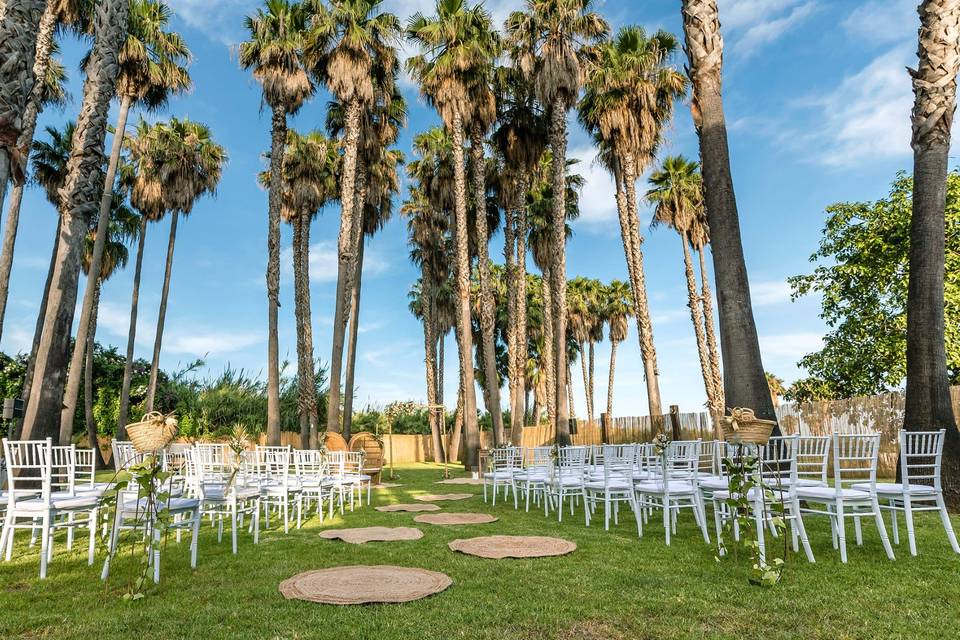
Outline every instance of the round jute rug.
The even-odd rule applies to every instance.
[[[460,477],[458,478],[452,478],[441,480],[436,482],[437,484],[456,485],[476,485],[478,486],[483,484],[483,480],[480,478]]]
[[[449,493],[445,494],[427,494],[412,496],[415,500],[427,502],[439,501],[462,500],[473,497],[474,494],[468,493]]]
[[[294,576],[279,584],[279,592],[287,599],[297,599],[326,604],[347,605],[374,603],[401,603],[420,599],[443,591],[452,584],[451,578],[445,574],[423,569],[383,565],[376,566],[356,565],[309,571]]]
[[[558,538],[538,536],[519,536],[497,535],[453,540],[448,545],[451,550],[480,557],[493,559],[514,558],[529,558],[564,555],[570,553],[576,549],[576,544],[570,541]]]
[[[416,512],[439,511],[441,507],[434,504],[422,504],[401,503],[395,504],[375,507],[375,510],[382,512]]]
[[[481,524],[495,522],[498,518],[489,514],[477,513],[440,513],[438,514],[426,514],[414,517],[414,520],[419,523],[425,523],[437,525],[454,525]]]
[[[376,526],[372,527],[331,529],[320,532],[320,537],[327,539],[339,539],[352,544],[362,544],[377,541],[394,541],[417,540],[423,537],[423,532],[417,528],[403,527],[387,527]]]

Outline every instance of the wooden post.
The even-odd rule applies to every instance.
[[[679,440],[681,437],[681,433],[679,409],[678,405],[670,405],[669,409],[670,413],[670,419],[672,427],[672,440]]]
[[[608,415],[605,413],[600,413],[601,439],[601,444],[607,444],[608,440]]]

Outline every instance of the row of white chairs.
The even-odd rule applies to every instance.
[[[54,533],[66,529],[68,550],[72,548],[75,531],[85,529],[89,534],[88,563],[93,565],[97,530],[108,539],[108,551],[101,575],[105,579],[123,531],[135,531],[144,536],[159,538],[162,529],[174,531],[179,542],[182,532],[190,533],[191,566],[196,567],[198,535],[201,521],[207,517],[216,528],[219,542],[226,522],[231,526],[232,550],[237,553],[237,533],[246,525],[255,545],[259,540],[261,513],[268,528],[271,514],[279,516],[287,533],[295,515],[297,528],[312,508],[322,521],[338,504],[341,513],[370,499],[371,477],[364,473],[364,452],[328,452],[259,446],[238,456],[225,444],[204,443],[171,447],[160,452],[163,468],[169,473],[157,492],[165,497],[158,507],[169,520],[164,527],[158,527],[156,513],[147,514],[147,503],[133,484],[118,493],[110,522],[103,521],[106,511],[103,496],[109,484],[95,482],[95,451],[69,446],[54,446],[50,440],[18,441],[3,439],[6,488],[0,492],[0,550],[6,560],[12,559],[15,531],[26,529],[31,531],[30,545],[40,541],[40,578],[46,578],[48,561],[53,557]],[[143,459],[129,442],[113,441],[113,463],[118,474]],[[159,581],[159,544],[155,544],[151,561],[154,581]]]
[[[802,545],[808,561],[815,562],[803,521],[804,516],[823,515],[830,519],[833,546],[847,562],[846,526],[852,519],[857,545],[862,544],[862,519],[873,519],[888,558],[895,559],[882,516],[887,511],[892,517],[893,543],[900,544],[898,513],[904,516],[910,553],[917,555],[914,514],[925,511],[937,511],[953,551],[960,551],[944,502],[940,474],[945,433],[941,431],[899,433],[901,482],[877,482],[880,437],[878,433],[819,436],[788,436],[773,438],[764,446],[741,450],[719,441],[672,441],[660,456],[652,443],[562,447],[504,448],[492,450],[483,478],[484,500],[491,489],[494,504],[501,491],[505,500],[512,492],[515,509],[522,494],[526,509],[541,502],[546,515],[555,507],[559,521],[568,505],[570,514],[582,502],[587,526],[602,503],[605,529],[618,522],[621,507],[628,507],[635,518],[639,535],[655,510],[661,511],[666,544],[676,532],[677,515],[686,508],[691,511],[705,541],[710,542],[706,513],[708,504],[713,507],[715,535],[721,554],[724,548],[721,535],[731,522],[729,480],[722,461],[739,453],[758,457],[758,472],[769,492],[754,487],[747,496],[762,558],[765,554],[766,530],[777,536],[774,517],[782,517],[789,526],[794,552]],[[768,503],[770,494],[784,509],[775,514]]]

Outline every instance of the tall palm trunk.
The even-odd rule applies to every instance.
[[[588,398],[588,418],[590,423],[595,423],[595,381],[594,377],[595,367],[595,343],[592,339],[588,344],[588,371],[589,375]]]
[[[512,422],[511,443],[518,446],[522,441],[522,431],[525,421],[526,390],[527,330],[526,254],[527,250],[526,197],[528,181],[525,175],[521,175],[517,185],[519,202],[513,213],[514,221],[516,251],[514,263],[514,315],[510,318],[515,324],[515,343],[513,349],[515,353],[517,385],[516,396],[512,399],[511,410]]]
[[[693,91],[691,110],[699,138],[706,207],[713,251],[713,264],[717,287],[721,345],[723,359],[725,403],[732,407],[752,407],[759,418],[777,420],[766,380],[752,308],[748,279],[740,233],[739,219],[730,166],[728,146],[721,92],[722,42],[716,0],[682,0],[682,14],[689,70]]]
[[[585,342],[578,342],[578,346],[580,353],[580,359],[582,378],[583,378],[584,390],[585,408],[587,413],[588,421],[591,420],[592,412],[590,406],[590,389],[588,366],[588,360]],[[571,410],[571,416],[574,414]]]
[[[517,426],[516,408],[519,388],[518,379],[521,371],[517,356],[517,349],[519,341],[516,318],[517,314],[515,247],[515,234],[514,211],[508,208],[505,213],[504,228],[504,248],[507,315],[507,326],[506,337],[508,360],[509,406],[511,418],[510,432],[511,442]]]
[[[132,290],[130,319],[123,376],[122,381],[116,438],[123,441],[126,437],[125,427],[127,423],[130,400],[130,396],[137,324],[139,293],[142,270],[143,254],[148,220],[145,215],[141,216]]]
[[[179,212],[174,210],[171,214],[171,221],[166,258],[164,278],[161,294],[151,366],[145,408],[147,412],[153,411],[155,402],[159,371],[159,362],[162,346],[162,342],[171,276]]]
[[[478,459],[480,440],[477,416],[476,391],[474,381],[470,294],[470,262],[467,223],[467,192],[464,150],[464,133],[462,116],[457,112],[451,129],[454,163],[456,282],[456,313],[458,332],[458,350],[463,398],[463,427],[465,450],[465,467],[472,471],[478,470]]]
[[[498,445],[504,443],[504,428],[500,396],[500,387],[495,355],[495,305],[491,291],[489,259],[489,237],[486,215],[486,194],[483,139],[483,133],[480,125],[475,123],[471,128],[471,154],[473,167],[472,190],[476,215],[476,239],[478,247],[478,268],[480,291],[480,321],[486,395],[490,399],[487,408],[492,420],[494,442]]]
[[[279,252],[280,238],[280,209],[282,205],[282,162],[287,134],[286,111],[282,105],[274,105],[272,111],[271,140],[271,160],[268,205],[268,233],[267,237],[268,255],[266,279],[268,306],[267,421],[267,445],[276,446],[280,444],[280,391],[278,316],[279,310],[280,264]]]
[[[365,234],[361,232],[358,238],[356,253],[356,265],[352,284],[349,327],[349,338],[346,357],[346,369],[344,391],[343,432],[347,435],[352,434],[352,418],[355,387],[356,354],[359,330],[359,319],[362,279],[363,260],[365,245]]]
[[[294,223],[294,269],[295,311],[297,331],[298,375],[298,409],[301,431],[301,448],[315,448],[317,439],[316,426],[316,405],[312,335],[308,265],[309,257],[310,212],[301,212]]]
[[[611,340],[611,350],[609,366],[608,381],[608,386],[606,404],[606,421],[607,429],[612,424],[613,416],[614,380],[615,375],[616,357],[617,349],[619,342]]]
[[[337,432],[341,431],[340,416],[341,392],[340,388],[347,315],[348,293],[348,275],[353,259],[354,245],[352,241],[355,215],[362,215],[362,211],[354,211],[358,148],[362,107],[358,99],[354,99],[347,106],[344,131],[344,150],[340,189],[341,213],[338,242],[338,275],[335,299],[335,306],[328,399],[326,429]]]
[[[434,462],[443,462],[444,455],[438,413],[435,408],[439,403],[437,396],[437,366],[436,341],[434,335],[435,323],[434,314],[433,289],[431,281],[427,273],[422,272],[421,289],[422,321],[424,337],[424,358],[428,411],[428,422],[430,426]]]
[[[22,118],[21,130],[17,144],[23,155],[22,162],[26,165],[34,135],[38,115],[42,107],[45,79],[53,47],[57,18],[56,3],[48,2],[40,19],[37,32],[35,56],[33,66],[33,84]],[[22,183],[14,185],[8,210],[0,256],[0,336],[2,333],[9,290],[9,282],[13,259],[24,185]]]
[[[714,386],[710,368],[709,354],[703,322],[704,318],[701,308],[699,295],[697,289],[697,283],[689,247],[689,242],[685,232],[679,232],[683,251],[685,278],[688,291],[688,306],[697,344],[698,354],[708,406],[712,411],[716,401],[716,390]]]
[[[102,192],[102,154],[110,103],[118,70],[117,55],[127,31],[129,4],[126,0],[106,0],[98,5],[94,18],[96,39],[86,68],[87,79],[84,85],[84,95],[73,139],[72,152],[67,168],[67,177],[61,192],[63,216],[56,263],[46,307],[41,341],[38,350],[30,396],[25,411],[23,437],[30,439],[58,436],[60,411],[63,398],[63,388],[77,293],[81,251],[91,215]]]
[[[725,409],[724,388],[720,365],[720,355],[716,335],[713,313],[713,298],[704,256],[705,246],[698,251],[701,282],[701,299],[703,303],[703,316],[710,367],[710,375],[715,393],[714,397],[715,405],[710,407],[715,433],[718,439],[722,438],[722,427],[720,422]]]
[[[554,340],[553,336],[555,331],[551,273],[552,269],[548,267],[543,269],[541,283],[544,311],[543,328],[544,332],[543,351],[540,364],[542,368],[546,391],[545,403],[547,411],[548,421],[552,430],[556,431],[556,397],[555,370],[556,362],[553,356],[554,350]]]
[[[0,72],[0,207],[1,211],[8,181],[12,178],[17,185],[23,182],[25,165],[18,144],[23,124],[23,113],[31,95],[34,83],[34,63],[39,25],[46,4],[45,0],[8,0],[3,20],[0,24],[0,58],[3,62]]]
[[[362,275],[362,270],[359,265],[364,239],[363,227],[365,206],[368,187],[367,174],[362,161],[358,158],[356,172],[354,209],[350,240],[352,248],[350,262],[347,267],[345,289],[348,296],[345,321],[344,330],[350,329],[351,333],[349,338],[344,334],[347,353],[345,367],[343,403],[342,435],[349,442],[351,436],[353,391],[353,379],[350,370],[354,365],[350,352],[351,345],[355,350],[356,323],[359,318],[359,298],[355,287]]]
[[[570,444],[567,398],[567,386],[564,373],[568,368],[566,343],[567,329],[566,286],[566,154],[567,143],[566,105],[559,97],[550,107],[550,144],[553,155],[552,177],[553,197],[553,207],[551,224],[553,247],[552,275],[553,279],[553,305],[555,378],[554,385],[556,420],[556,444],[563,446]]]
[[[946,182],[952,123],[956,105],[957,75],[960,64],[960,6],[952,0],[924,0],[919,7],[920,22],[917,70],[910,70],[915,98],[912,114],[912,144],[914,155],[913,211],[911,219],[907,313],[907,368],[904,427],[913,430],[945,429],[947,434],[942,465],[942,481],[945,498],[955,507],[960,505],[960,437],[951,405],[944,338],[945,220]]]
[[[93,387],[93,370],[95,350],[95,339],[102,284],[102,280],[98,279],[95,288],[94,305],[90,320],[90,331],[88,332],[85,351],[84,380],[84,394],[85,424],[87,432],[88,445],[94,452],[96,468],[105,468],[106,464],[99,446],[97,435],[97,427],[93,411],[94,398]]]
[[[659,385],[659,374],[647,293],[643,261],[642,240],[639,230],[639,220],[637,210],[637,197],[635,185],[637,177],[635,157],[630,151],[621,155],[624,189],[626,201],[628,230],[631,240],[634,286],[633,295],[640,347],[644,368],[649,410],[654,431],[659,432],[663,427],[663,415]]]
[[[109,231],[110,212],[113,195],[113,190],[131,99],[129,95],[124,95],[121,99],[112,147],[99,206],[98,221],[91,260],[86,283],[76,338],[69,368],[61,415],[60,432],[60,444],[68,444],[72,430],[84,359],[86,339],[95,302],[94,298],[98,289],[103,256]]]
[[[58,217],[55,229],[55,234],[47,273],[38,311],[30,354],[27,364],[22,386],[21,397],[25,399],[30,397],[31,388],[35,369],[36,361],[43,329],[43,323],[46,311],[46,305],[51,285],[56,262],[58,243],[62,218]],[[18,439],[22,436],[23,424],[23,416],[15,422],[14,438]]]

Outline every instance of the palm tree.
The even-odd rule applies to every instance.
[[[772,402],[775,408],[780,406],[780,398],[786,393],[786,389],[784,386],[784,381],[776,375],[769,372],[765,372],[765,376],[767,381]]]
[[[611,344],[606,411],[605,426],[612,424],[613,416],[613,393],[617,346],[625,340],[628,332],[628,318],[633,311],[632,293],[628,284],[614,279],[610,284],[605,287],[604,295],[605,301],[605,315],[608,328],[608,334]]]
[[[521,445],[525,413],[527,348],[527,303],[526,283],[527,225],[527,200],[530,182],[529,177],[539,162],[544,150],[547,133],[546,118],[535,102],[531,86],[523,78],[519,70],[502,66],[495,77],[497,91],[498,125],[491,138],[494,147],[504,159],[501,168],[504,200],[503,207],[506,212],[504,227],[504,250],[507,273],[509,378],[510,382],[511,440],[514,445]]]
[[[309,273],[310,227],[313,218],[321,208],[337,198],[337,167],[338,157],[335,143],[318,131],[301,134],[289,129],[282,166],[283,178],[282,219],[293,226],[293,259],[298,365],[298,408],[301,430],[301,448],[315,448],[317,444],[317,409],[316,386],[314,377],[315,363],[313,349]],[[266,171],[261,177],[261,182],[270,185],[270,174]]]
[[[148,412],[153,410],[158,378],[163,332],[171,278],[178,219],[180,214],[186,216],[190,214],[197,200],[206,194],[214,195],[227,159],[226,151],[212,139],[210,128],[203,124],[185,119],[171,118],[168,122],[153,129],[157,137],[154,149],[159,155],[149,159],[146,174],[157,176],[163,200],[163,209],[171,214],[171,220],[164,275],[145,407]]]
[[[685,92],[684,76],[667,65],[678,44],[672,35],[661,31],[648,38],[643,28],[628,25],[619,31],[614,39],[599,46],[592,61],[585,94],[578,107],[579,119],[598,141],[602,161],[614,176],[617,187],[617,205],[625,256],[634,300],[639,342],[645,373],[649,411],[653,420],[659,420],[663,413],[660,398],[659,375],[645,280],[635,183],[640,172],[652,159],[661,137],[662,130],[672,113],[673,101]]]
[[[94,393],[94,356],[97,322],[102,285],[118,270],[126,266],[129,256],[126,243],[135,238],[140,226],[138,216],[126,204],[123,191],[115,191],[111,200],[111,223],[108,229],[110,237],[107,241],[100,264],[100,273],[94,285],[95,290],[87,335],[84,345],[84,366],[83,377],[85,422],[89,447],[94,450],[95,460],[98,469],[106,466],[105,461],[101,455],[97,438],[97,426],[93,415]],[[88,233],[84,246],[82,265],[83,272],[89,274],[94,261],[95,246],[97,242],[96,232],[92,230]]]
[[[728,374],[724,376],[724,402],[731,407],[751,407],[760,418],[776,420],[765,377],[751,302],[749,285],[740,234],[739,220],[731,172],[721,92],[723,46],[716,0],[682,0],[682,11],[689,75],[692,86],[691,110],[699,138],[705,201],[713,250],[713,265],[717,288],[723,365]],[[779,426],[774,431],[779,435]]]
[[[42,0],[7,0],[3,17],[0,21],[0,60],[4,60],[0,72],[0,210],[8,183],[12,176],[14,184],[22,184],[25,178],[24,163],[17,146],[23,124],[22,117],[29,100],[34,83],[34,62],[38,30],[46,2]]]
[[[24,417],[23,438],[30,439],[59,436],[59,419],[78,285],[82,247],[90,217],[96,210],[103,183],[101,161],[110,101],[114,93],[116,77],[119,70],[118,57],[126,33],[129,8],[129,0],[105,0],[95,13],[94,22],[95,41],[87,63],[83,98],[74,136],[66,181],[61,191],[62,205],[61,232],[59,236],[56,262],[46,306],[42,334]]]
[[[52,0],[47,2],[38,26],[33,71],[34,82],[22,118],[21,130],[17,143],[18,148],[27,150],[27,155],[20,160],[26,165],[34,135],[38,115],[44,108],[52,104],[62,105],[66,98],[63,87],[66,81],[64,66],[54,58],[60,52],[55,37],[57,29],[80,32],[89,27],[89,4],[82,0]],[[9,279],[13,258],[24,184],[15,184],[12,192],[5,225],[2,252],[0,256],[0,335],[2,330],[9,287]]]
[[[127,37],[120,51],[119,59],[120,71],[117,77],[116,90],[121,101],[98,214],[97,242],[93,248],[74,349],[70,364],[61,418],[60,440],[65,443],[70,437],[83,364],[85,344],[96,292],[96,280],[109,232],[111,206],[116,172],[123,143],[129,109],[134,102],[152,110],[166,104],[170,95],[186,91],[190,86],[190,77],[184,65],[189,61],[190,53],[179,34],[165,31],[171,13],[168,5],[151,0],[135,0],[131,3]]]
[[[691,254],[692,234],[703,209],[702,185],[697,163],[678,156],[669,156],[663,160],[662,166],[648,177],[650,188],[644,198],[655,207],[653,226],[662,224],[674,229],[680,236],[683,253],[685,276],[688,292],[688,305],[695,334],[708,407],[714,419],[722,415],[724,410],[723,391],[714,384],[698,285]]]
[[[917,68],[910,70],[915,98],[912,114],[912,145],[914,152],[913,214],[911,223],[907,312],[907,368],[904,428],[916,430],[947,429],[943,476],[951,478],[943,484],[954,489],[947,494],[952,505],[960,505],[960,437],[951,404],[944,338],[945,220],[946,182],[953,116],[956,105],[957,71],[960,66],[960,28],[956,6],[944,0],[924,0],[920,5],[919,58]]]
[[[475,114],[470,101],[475,73],[489,62],[481,40],[488,35],[489,17],[481,7],[469,7],[460,0],[440,0],[437,5],[437,15],[428,18],[419,13],[411,17],[407,29],[407,37],[421,48],[422,54],[409,58],[408,66],[419,83],[422,95],[435,107],[452,139],[454,186],[454,223],[456,247],[457,327],[463,406],[466,460],[467,469],[476,469],[478,464],[479,439],[472,358],[473,346],[470,300],[470,256],[468,232],[468,211],[464,141],[466,127]],[[483,217],[485,206],[475,214],[477,218]]]
[[[592,421],[592,412],[589,390],[590,385],[587,367],[587,353],[586,344],[589,338],[591,323],[590,315],[591,307],[591,298],[594,294],[591,290],[591,281],[585,277],[579,276],[567,282],[567,303],[568,333],[572,340],[576,342],[580,358],[584,388],[585,402],[588,419]]]
[[[50,141],[36,140],[32,143],[31,166],[31,181],[42,188],[48,201],[54,208],[58,215],[47,274],[38,312],[32,344],[23,383],[22,397],[29,398],[36,361],[36,357],[42,335],[47,301],[52,282],[56,261],[62,215],[61,200],[59,194],[67,175],[67,167],[71,152],[71,142],[75,132],[75,125],[72,121],[66,123],[61,131],[49,125],[45,129]],[[21,419],[15,429],[15,436],[20,437],[23,424]]]
[[[350,288],[356,261],[356,216],[363,215],[356,210],[357,165],[363,109],[373,103],[375,98],[374,78],[377,74],[391,79],[396,65],[396,51],[392,45],[399,35],[401,29],[398,19],[392,13],[378,12],[383,0],[331,0],[328,6],[315,2],[312,6],[312,25],[306,52],[313,74],[324,82],[337,100],[345,106],[342,169],[340,180],[341,215],[338,242],[338,267],[327,413],[327,429],[340,431],[341,379]]]
[[[313,91],[313,87],[303,63],[303,52],[309,13],[304,4],[291,0],[267,0],[263,8],[258,9],[255,15],[244,20],[250,39],[239,46],[239,61],[242,68],[250,69],[262,87],[263,99],[272,111],[271,129],[270,168],[271,181],[268,199],[268,260],[266,278],[268,306],[268,320],[267,443],[278,446],[280,437],[279,388],[280,382],[278,321],[280,265],[280,210],[282,206],[282,175],[280,167],[286,138],[287,116],[296,113]]]
[[[549,142],[553,154],[552,181],[554,191],[553,212],[550,220],[554,252],[550,275],[553,279],[554,355],[557,373],[567,370],[566,329],[566,261],[565,257],[566,225],[565,182],[566,178],[567,112],[577,100],[585,74],[585,63],[593,44],[605,36],[610,31],[606,21],[593,10],[593,0],[527,0],[525,11],[511,13],[505,27],[515,63],[532,82],[535,94],[549,114],[550,124]],[[557,443],[563,445],[570,443],[565,382],[561,374],[555,379],[557,415],[556,423]]]
[[[132,380],[140,287],[144,249],[148,223],[160,221],[166,212],[160,180],[154,166],[163,153],[159,131],[163,124],[152,125],[141,119],[136,128],[136,135],[126,135],[124,143],[129,153],[129,162],[121,166],[121,182],[129,185],[131,206],[138,211],[140,227],[137,233],[137,247],[132,287],[131,306],[125,362],[121,388],[116,439],[124,439],[130,403],[130,390]]]

